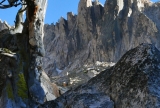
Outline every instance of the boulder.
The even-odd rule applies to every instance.
[[[159,86],[160,76],[160,67],[159,69],[160,61],[160,52],[154,45],[150,44],[142,44],[137,47],[126,52],[116,64],[116,65],[102,72],[98,75],[87,82],[87,83],[83,84],[76,88],[70,90],[54,101],[48,102],[46,102],[43,106],[43,108],[65,108],[69,107],[73,108],[77,108],[77,106],[80,106],[80,108],[86,108],[86,106],[90,108],[94,107],[107,108],[128,108],[126,107],[133,108],[144,108],[148,107],[151,108],[155,108],[160,107],[160,95],[159,90],[160,90]]]

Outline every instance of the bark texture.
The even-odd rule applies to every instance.
[[[40,81],[41,83],[41,77],[43,69],[42,68],[42,57],[43,57],[45,52],[43,42],[43,38],[44,34],[43,30],[45,14],[46,12],[47,0],[37,0],[31,1],[33,0],[28,0],[27,3],[28,8],[27,9],[27,16],[29,33],[30,55],[30,64],[29,68],[30,68],[28,72],[28,83],[29,91],[30,95],[33,100],[33,107],[35,103],[36,106],[37,104],[38,103],[43,104],[43,103],[45,99],[45,92],[42,87]],[[38,93],[37,94],[37,89],[40,92]]]

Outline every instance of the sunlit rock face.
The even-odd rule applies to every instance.
[[[2,22],[1,18],[0,20],[0,30],[6,29],[7,28],[4,23],[5,22]]]
[[[65,107],[77,108],[77,104],[81,108],[85,108],[85,106],[92,108],[92,104],[94,107],[107,108],[114,108],[112,107],[119,108],[147,108],[145,107],[151,108],[155,108],[160,107],[160,100],[159,102],[160,96],[159,90],[160,72],[160,52],[154,45],[148,44],[142,44],[137,47],[126,52],[116,64],[116,65],[102,72],[98,75],[86,83],[74,89],[70,90],[63,95],[59,98],[54,101],[45,103],[43,107],[48,108],[52,107],[55,108],[67,108]],[[91,95],[92,99],[89,99]]]
[[[160,24],[159,23],[159,7],[160,7],[159,3],[153,3],[147,0],[107,0],[104,5],[104,6],[99,3],[98,0],[93,1],[89,0],[80,0],[78,7],[78,13],[79,14],[75,15],[71,12],[67,13],[67,19],[62,18],[55,24],[45,25],[45,31],[44,42],[46,51],[46,55],[43,60],[44,64],[43,66],[46,72],[52,74],[52,76],[56,76],[61,74],[65,74],[69,71],[80,68],[85,64],[93,64],[98,61],[103,62],[117,62],[124,53],[130,49],[135,47],[142,43],[150,43],[154,44],[158,49],[160,48],[159,35]],[[60,74],[57,70],[55,69],[62,70]]]
[[[89,59],[87,58],[93,58],[89,56],[92,48],[93,47],[92,45],[93,43],[89,41],[93,41],[96,46],[96,41],[91,39],[98,37],[97,36],[96,31],[96,24],[98,20],[102,18],[103,10],[103,6],[98,2],[91,2],[91,0],[83,0],[79,2],[78,11],[78,15],[74,15],[72,12],[67,13],[67,20],[63,19],[65,18],[60,18],[59,22],[54,25],[55,24],[49,25],[45,25],[45,33],[44,42],[46,51],[46,55],[44,58],[44,67],[47,73],[54,70],[54,64],[56,64],[57,68],[63,71],[65,67],[69,66],[73,66],[73,68],[80,67],[81,67],[82,63],[80,63]],[[92,35],[96,33],[96,36]]]

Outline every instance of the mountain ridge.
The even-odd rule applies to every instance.
[[[91,0],[80,0],[78,7],[78,14],[74,16],[71,12],[67,14],[67,20],[63,18],[60,18],[59,22],[54,25],[46,25],[45,28],[46,32],[45,33],[44,42],[46,51],[46,55],[43,60],[44,62],[44,68],[46,72],[53,72],[53,76],[59,74],[53,70],[54,64],[56,64],[56,68],[61,69],[59,70],[64,70],[64,75],[68,71],[78,68],[83,67],[84,64],[93,64],[97,61],[104,62],[102,61],[113,62],[117,62],[124,53],[130,49],[135,47],[142,43],[151,43],[156,45],[159,49],[159,28],[158,23],[159,17],[153,17],[159,15],[158,11],[159,3],[153,3],[147,0],[126,0],[122,1],[116,0],[111,1],[109,0],[103,6],[97,1],[92,2]],[[48,29],[51,32],[47,32]]]

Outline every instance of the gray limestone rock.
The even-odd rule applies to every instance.
[[[40,84],[35,82],[29,89],[30,96],[31,96],[34,101],[40,104],[43,104],[45,100],[44,101],[45,93]]]
[[[47,102],[43,105],[43,108],[68,108],[66,107],[76,108],[79,106],[80,108],[84,108],[88,107],[90,108],[94,107],[107,108],[112,108],[114,104],[114,108],[128,108],[126,107],[133,108],[155,108],[159,107],[160,103],[159,99],[160,95],[159,91],[160,71],[160,52],[154,45],[148,44],[142,44],[137,47],[128,51],[128,52],[124,54],[120,60],[116,63],[116,65],[102,72],[98,75],[86,83],[76,88],[70,90],[64,94],[59,98],[58,97],[55,101]],[[104,102],[105,104],[102,103]]]
[[[0,20],[0,30],[6,29],[7,28],[5,24],[3,24],[5,23]]]

